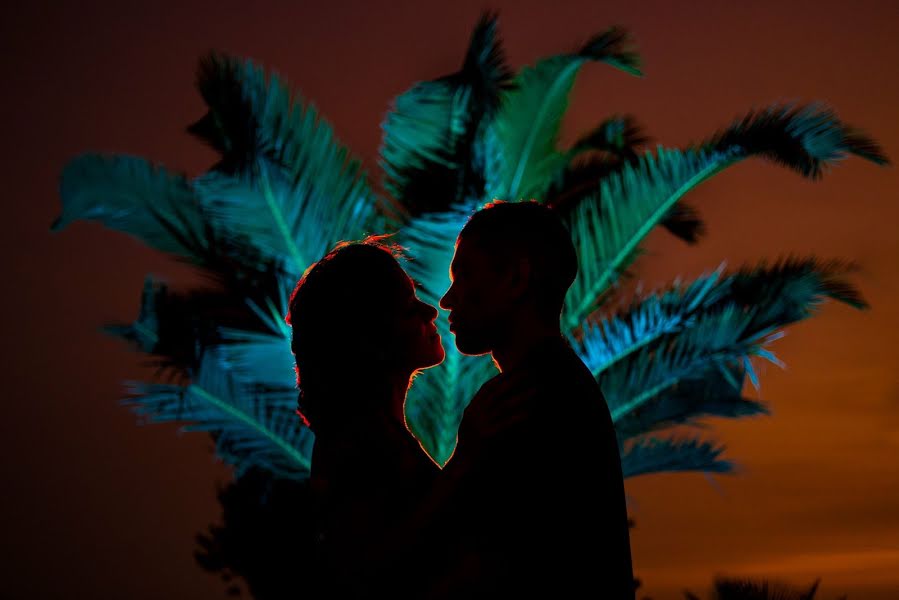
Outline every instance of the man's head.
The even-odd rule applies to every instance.
[[[508,337],[513,328],[534,325],[558,327],[564,298],[577,273],[577,259],[570,235],[557,215],[549,208],[534,201],[515,203],[495,201],[473,215],[460,233],[450,270],[451,286],[440,302],[441,307],[450,311],[451,331],[455,332],[457,349],[466,354],[483,354],[492,351]]]

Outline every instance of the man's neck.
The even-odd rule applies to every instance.
[[[535,348],[548,341],[562,339],[560,328],[558,324],[535,323],[531,322],[526,325],[522,324],[510,328],[509,335],[499,343],[492,353],[493,361],[501,372],[506,372],[515,368]]]

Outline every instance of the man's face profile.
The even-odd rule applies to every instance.
[[[478,245],[476,241],[459,238],[450,269],[450,277],[452,284],[440,302],[441,308],[449,311],[450,331],[454,333],[456,345],[460,352],[470,355],[478,355],[491,352],[495,343],[495,335],[498,328],[506,294],[503,287],[503,279],[492,266],[491,259],[487,252]]]

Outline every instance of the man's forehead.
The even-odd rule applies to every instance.
[[[467,264],[479,262],[485,259],[488,254],[483,245],[469,238],[460,238],[457,242],[454,257],[454,262],[458,262],[461,264]]]

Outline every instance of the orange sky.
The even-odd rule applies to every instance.
[[[586,2],[347,3],[334,0],[324,3],[286,2],[251,11],[244,2],[146,4],[136,9],[120,3],[6,9],[0,28],[5,93],[0,96],[5,122],[7,292],[4,299],[8,409],[1,423],[4,543],[0,548],[5,598],[51,598],[72,590],[91,598],[224,597],[224,586],[193,563],[194,535],[220,516],[214,485],[229,479],[229,469],[215,462],[203,434],[176,435],[176,426],[138,427],[132,414],[117,404],[123,379],[147,379],[153,374],[121,343],[96,332],[101,323],[134,319],[145,273],[153,272],[180,286],[197,283],[195,274],[120,234],[81,222],[54,236],[48,227],[59,211],[56,180],[66,160],[85,150],[137,154],[196,175],[211,164],[214,156],[182,131],[204,111],[192,81],[197,58],[212,47],[251,58],[277,69],[320,108],[342,138],[374,171],[380,124],[390,99],[416,80],[440,76],[458,67],[471,29],[483,7],[498,8],[510,61],[517,66],[572,47],[616,22],[632,30],[644,61],[645,78],[637,79],[595,64],[583,70],[565,128],[566,140],[613,113],[632,112],[656,141],[673,147],[704,137],[750,108],[785,100],[825,100],[842,118],[878,139],[894,162],[899,160],[899,4],[892,2]],[[742,466],[738,476],[654,475],[627,480],[635,570],[654,599],[678,598],[684,586],[703,593],[715,573],[768,575],[805,585],[823,576],[820,598],[881,599],[899,597],[899,344],[899,276],[897,173],[854,158],[815,183],[756,160],[718,175],[688,197],[706,219],[710,233],[698,247],[688,248],[661,231],[653,234],[635,272],[651,288],[678,276],[693,277],[725,260],[733,267],[790,253],[857,260],[864,270],[853,278],[873,308],[866,312],[826,303],[818,316],[793,328],[773,347],[789,368],[763,367],[760,396],[771,405],[773,416],[737,421],[713,420],[706,434],[727,444],[727,456]]]

